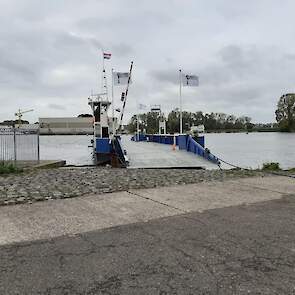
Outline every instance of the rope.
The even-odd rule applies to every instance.
[[[219,161],[224,163],[235,168],[243,170],[247,170],[247,171],[251,170],[251,169],[238,166],[230,163],[218,157],[216,157],[220,160]]]
[[[282,176],[286,177],[293,178],[295,179],[295,175],[284,174],[280,172],[277,172],[264,170],[263,172],[267,174],[275,175],[278,176]],[[219,161],[224,163],[232,167],[242,170],[250,171],[253,169],[245,168],[241,167],[230,163],[218,157],[215,157],[219,159]],[[222,170],[221,165],[218,165],[221,171]]]

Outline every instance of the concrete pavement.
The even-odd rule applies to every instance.
[[[193,295],[204,294],[235,295],[239,294],[288,295],[295,293],[295,201],[293,186],[288,180],[282,180],[287,185],[279,197],[274,189],[268,190],[271,197],[264,201],[265,196],[255,203],[255,191],[251,190],[252,204],[211,209],[201,213],[195,212],[154,219],[147,222],[139,222],[73,235],[67,235],[55,238],[4,245],[0,247],[0,294],[9,295],[21,294],[26,295],[80,295],[109,294],[131,295],[152,294],[189,294]],[[255,179],[242,185],[246,187],[259,184],[268,186],[270,181],[276,183],[276,179],[269,178],[261,180]],[[40,205],[50,204],[44,202]],[[179,197],[187,195],[183,193]]]
[[[98,230],[131,223],[144,222],[159,218],[194,212],[200,212],[211,209],[248,204],[281,198],[295,193],[295,179],[281,176],[271,176],[269,177],[255,177],[231,180],[220,182],[211,182],[147,189],[134,189],[123,192],[84,196],[80,198],[56,200],[13,206],[0,207],[0,245],[18,242],[52,238],[64,235],[71,235],[79,233]]]
[[[287,177],[271,176],[273,177],[256,177],[232,180],[137,190],[76,198],[4,207],[0,207],[0,295],[40,295],[149,294],[220,294],[242,294],[295,294],[295,180]]]

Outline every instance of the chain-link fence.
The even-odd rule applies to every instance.
[[[40,159],[39,137],[39,133],[38,128],[32,129],[25,128],[3,127],[0,126],[0,161],[39,161]]]

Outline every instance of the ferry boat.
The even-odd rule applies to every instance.
[[[126,151],[122,147],[120,134],[122,126],[124,112],[127,99],[129,86],[131,82],[131,76],[133,65],[132,61],[128,72],[112,72],[112,94],[110,102],[108,95],[105,67],[103,61],[102,85],[104,90],[101,94],[91,95],[88,99],[88,103],[92,110],[93,116],[93,136],[92,143],[94,160],[97,165],[104,165],[109,164],[113,167],[127,167],[129,163]],[[219,159],[211,154],[209,150],[205,148],[204,135],[204,126],[193,126],[189,135],[182,132],[182,116],[180,116],[180,134],[166,134],[166,124],[165,120],[159,122],[159,134],[142,134],[139,129],[139,121],[137,117],[137,135],[132,137],[131,140],[138,142],[133,149],[141,147],[141,152],[132,154],[132,145],[128,147],[131,157],[130,167],[134,166],[134,162],[142,162],[142,158],[148,157],[149,151],[148,145],[144,147],[140,145],[140,141],[154,142],[173,146],[169,151],[173,154],[168,155],[169,153],[167,149],[161,158],[162,162],[167,162],[166,167],[174,167],[183,166],[181,158],[186,156],[182,153],[177,153],[178,157],[175,155],[176,145],[180,151],[183,150],[200,156],[200,158],[191,155],[192,160],[194,160],[196,167],[203,167],[205,162],[200,160],[203,158],[219,166]],[[119,119],[115,118],[114,93],[114,84],[117,86],[126,86],[125,91],[121,93],[121,108],[117,109],[120,113]],[[158,150],[151,153],[152,158],[157,158]],[[111,56],[103,53],[103,60],[107,57],[108,60]],[[112,112],[112,116],[108,115],[111,107]],[[152,107],[152,111],[159,111],[159,108],[154,110]],[[146,153],[144,157],[142,155]]]
[[[98,94],[92,94],[88,99],[88,105],[91,107],[93,116],[93,139],[91,140],[93,151],[94,160],[96,165],[104,165],[109,164],[113,167],[128,167],[128,160],[127,155],[121,144],[121,139],[118,133],[122,126],[122,122],[127,98],[133,64],[133,62],[131,62],[129,73],[114,73],[112,69],[112,99],[110,102],[108,95],[105,66],[103,61],[102,81],[105,92]],[[126,86],[126,90],[121,95],[122,109],[117,109],[120,113],[120,122],[115,117],[114,94],[114,80],[115,74],[118,76],[116,82],[118,83],[120,75],[127,75]],[[110,54],[103,53],[103,59],[110,59]],[[109,116],[110,106],[112,109],[112,117]]]

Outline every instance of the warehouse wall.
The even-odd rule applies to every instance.
[[[58,118],[39,118],[39,120],[40,134],[45,135],[50,135],[57,134],[55,135],[64,134],[68,135],[83,134],[92,134],[93,132],[93,128],[92,117],[86,118],[65,117],[61,118],[57,117]]]

